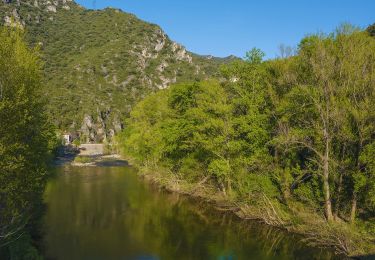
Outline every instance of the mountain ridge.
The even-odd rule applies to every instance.
[[[59,130],[81,136],[82,142],[98,142],[109,140],[124,127],[123,123],[133,105],[148,94],[178,82],[199,80],[217,76],[219,65],[232,61],[232,58],[220,58],[195,54],[186,50],[183,46],[171,40],[165,32],[157,25],[140,20],[135,15],[112,8],[97,10],[86,9],[71,0],[17,0],[3,0],[0,10],[0,19],[4,25],[25,28],[27,41],[32,45],[40,45],[44,62],[45,82],[45,89],[50,115]]]

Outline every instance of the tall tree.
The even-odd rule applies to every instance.
[[[340,100],[342,113],[341,118],[345,119],[341,123],[341,129],[339,133],[344,130],[346,138],[337,141],[343,145],[350,144],[348,148],[347,161],[350,162],[348,170],[352,185],[350,189],[352,192],[352,200],[350,220],[354,222],[356,211],[358,198],[363,202],[365,197],[369,197],[368,190],[369,181],[372,179],[365,162],[361,158],[366,152],[374,140],[375,126],[375,114],[372,105],[375,100],[375,40],[363,32],[358,31],[350,32],[340,31],[336,39],[338,60],[337,65],[338,74],[337,79],[344,97]]]
[[[20,32],[9,29],[0,29],[0,36],[0,217],[0,244],[7,244],[20,237],[25,231],[25,226],[31,222],[35,216],[36,210],[42,202],[41,198],[47,178],[46,163],[48,159],[54,133],[47,120],[40,92],[41,86],[40,65],[37,52],[28,48],[24,42]]]
[[[330,37],[312,36],[304,39],[301,43],[298,62],[300,66],[298,86],[289,93],[285,106],[286,111],[289,123],[289,129],[286,129],[286,142],[307,149],[312,155],[307,159],[314,162],[318,168],[322,170],[322,177],[325,211],[326,216],[329,221],[333,219],[331,198],[330,181],[329,183],[330,174],[332,139],[337,128],[336,117],[337,113],[336,109],[337,95],[336,86],[334,78],[335,57],[331,56],[334,48],[333,39]]]

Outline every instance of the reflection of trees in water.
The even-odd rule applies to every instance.
[[[141,252],[156,255],[162,259],[206,259],[233,256],[237,259],[246,259],[250,258],[264,259],[276,256],[280,259],[294,258],[308,250],[294,238],[279,229],[272,228],[253,222],[240,221],[234,214],[216,211],[208,204],[199,200],[195,200],[176,194],[172,194],[156,188],[138,180],[134,173],[128,172],[127,168],[74,168],[66,175],[60,176],[57,181],[50,183],[47,192],[47,200],[49,204],[49,209],[46,220],[49,227],[48,243],[66,257],[70,257],[64,251],[84,250],[90,250],[94,253],[103,252],[110,252],[112,257],[117,257],[125,252],[130,256],[136,256]],[[67,241],[62,243],[64,236]]]
[[[199,224],[204,226],[208,233],[213,233],[217,241],[213,241],[210,246],[212,250],[210,256],[218,256],[219,251],[224,255],[233,252],[241,252],[243,253],[235,256],[241,259],[245,259],[252,255],[258,255],[259,259],[266,256],[272,258],[283,259],[306,259],[306,256],[317,259],[330,259],[333,257],[332,253],[324,250],[321,251],[314,248],[307,248],[305,244],[300,241],[300,236],[289,233],[283,230],[262,224],[255,221],[248,221],[240,220],[237,216],[230,212],[219,212],[211,205],[203,201],[192,199],[187,199],[184,195],[178,200],[179,206],[184,208],[183,215],[175,219],[183,221],[183,225],[187,225],[190,232],[184,233],[196,237],[200,235],[193,232],[201,232],[202,228],[195,229],[191,225],[195,221],[188,221],[190,225],[185,223],[193,214],[198,220]],[[249,250],[242,250],[245,248],[249,248]]]

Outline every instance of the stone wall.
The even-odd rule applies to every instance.
[[[80,152],[79,156],[80,155],[84,156],[88,156],[103,155],[104,153],[104,144],[82,144],[79,146]]]

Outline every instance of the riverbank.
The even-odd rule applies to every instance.
[[[84,155],[77,155],[71,163],[72,166],[82,167],[109,166],[126,166],[128,165],[127,161],[123,160],[120,155],[116,154],[112,154],[108,155],[88,155],[90,156]]]
[[[240,201],[225,195],[210,184],[209,179],[202,179],[200,182],[190,183],[182,179],[162,168],[141,166],[134,160],[130,158],[125,158],[132,166],[136,167],[140,176],[146,180],[155,184],[169,191],[201,199],[211,204],[219,211],[229,211],[244,220],[252,220],[261,222],[302,236],[305,243],[312,246],[324,248],[333,248],[336,254],[346,257],[350,257],[356,259],[371,259],[375,258],[375,238],[369,235],[365,229],[373,228],[373,224],[356,222],[356,224],[349,224],[342,220],[329,223],[325,220],[323,212],[318,213],[299,202],[290,200],[286,205],[271,200],[264,195],[262,200],[256,202],[244,201]]]
[[[73,166],[82,167],[108,166],[127,166],[127,161],[123,160],[120,155],[108,152],[103,144],[82,144],[78,146],[73,145],[69,145],[61,146],[55,159],[53,165],[56,166],[60,166],[68,164]]]
[[[350,225],[343,221],[328,223],[325,219],[323,213],[319,214],[297,201],[288,201],[287,205],[272,201],[264,195],[262,199],[253,204],[251,201],[240,201],[235,198],[225,195],[210,184],[210,179],[204,179],[194,183],[190,183],[162,168],[141,166],[133,159],[121,156],[117,154],[112,155],[84,156],[80,155],[76,156],[74,160],[70,162],[70,165],[77,167],[114,166],[123,166],[130,165],[138,169],[138,175],[150,182],[169,191],[197,198],[211,204],[219,211],[229,211],[244,220],[252,220],[261,222],[271,226],[277,227],[293,233],[302,235],[304,242],[312,246],[324,248],[333,248],[338,255],[354,257],[368,256],[372,257],[375,253],[374,238],[367,235],[362,231],[365,227],[364,223],[358,223],[355,225]]]

